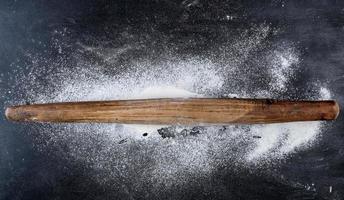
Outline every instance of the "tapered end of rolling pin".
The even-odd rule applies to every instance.
[[[335,115],[334,119],[338,119],[337,118],[340,112],[340,108],[338,103],[336,101],[332,101],[334,102],[334,106],[333,107]]]
[[[21,105],[19,106],[15,106],[7,107],[5,111],[5,115],[8,120],[15,121],[35,121],[34,116],[35,111],[28,110],[26,105]]]
[[[5,115],[8,120],[12,120],[11,117],[11,107],[7,107],[9,108],[6,108],[5,113]]]
[[[5,115],[8,120],[17,121],[15,117],[15,112],[13,108],[14,107],[7,107],[5,111]]]

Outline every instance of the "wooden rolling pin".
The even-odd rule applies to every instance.
[[[296,101],[261,99],[235,99],[195,98],[185,98],[167,99],[118,100],[112,101],[73,102],[42,104],[13,106],[6,109],[6,116],[9,120],[20,121],[51,122],[91,122],[137,124],[182,124],[186,125],[199,124],[219,124],[242,123],[248,124],[257,123],[275,123],[299,121],[332,120],[336,119],[339,113],[339,106],[334,100],[320,101]]]

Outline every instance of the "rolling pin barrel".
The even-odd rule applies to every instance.
[[[339,113],[339,107],[337,103],[331,100],[323,101],[293,101],[281,100],[259,99],[222,99],[200,98],[183,98],[181,99],[154,99],[132,100],[99,101],[87,102],[73,102],[42,104],[13,106],[6,109],[6,116],[9,120],[20,121],[53,122],[88,122],[111,123],[138,124],[183,124],[187,125],[198,124],[221,124],[240,123],[244,124],[263,123],[277,123],[299,121],[332,120],[336,119]]]

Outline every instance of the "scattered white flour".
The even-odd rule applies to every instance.
[[[294,151],[298,148],[303,147],[308,144],[311,144],[319,132],[321,124],[321,122],[292,122],[294,123],[281,124],[259,125],[253,127],[252,133],[261,137],[257,144],[256,148],[248,154],[247,159],[250,161],[258,161],[261,159],[272,159],[283,156]]]
[[[69,158],[85,163],[96,171],[95,178],[100,182],[105,184],[109,182],[119,184],[124,182],[139,187],[146,184],[151,184],[158,190],[160,185],[164,187],[187,184],[191,180],[198,178],[206,177],[219,168],[227,168],[234,169],[261,163],[270,163],[296,151],[301,148],[306,148],[314,141],[320,132],[321,122],[300,122],[294,123],[263,125],[238,125],[201,127],[201,131],[194,131],[192,127],[169,127],[178,133],[175,138],[163,138],[158,134],[157,129],[168,126],[154,126],[107,124],[53,124],[40,127],[40,132],[37,144],[42,151],[49,146],[62,147]],[[89,63],[82,56],[74,55],[77,66],[70,68],[68,63],[64,66],[60,66],[61,62],[43,69],[38,64],[38,70],[26,78],[30,79],[18,88],[28,88],[24,91],[32,102],[41,103],[50,102],[147,98],[174,97],[186,98],[191,97],[269,97],[273,98],[276,92],[282,93],[286,91],[299,63],[299,57],[295,48],[271,49],[271,54],[259,58],[251,65],[245,64],[251,53],[265,45],[265,41],[270,27],[264,26],[257,28],[251,36],[246,35],[234,44],[226,44],[222,47],[221,63],[216,59],[200,57],[184,58],[167,57],[159,62],[153,62],[148,59],[144,61],[134,61],[127,66],[128,71],[119,71],[118,74],[111,75],[102,71],[103,67]],[[320,98],[330,99],[330,93],[327,88],[319,87]],[[122,48],[116,48],[113,52],[113,59],[103,58],[109,65],[117,60],[117,50]],[[57,67],[60,69],[59,73],[44,75],[46,70]],[[41,82],[42,76],[52,85]],[[254,83],[253,78],[260,80]],[[272,78],[265,81],[265,77]],[[118,53],[123,55],[123,50]],[[115,62],[112,66],[117,67]]]
[[[329,91],[330,90],[324,87],[320,87],[320,91],[319,92],[320,94],[320,98],[326,100],[327,99],[331,99],[331,92]]]
[[[146,88],[140,93],[136,95],[134,94],[132,98],[130,99],[140,99],[159,98],[179,98],[198,97],[202,97],[202,95],[201,95],[187,91],[188,90],[185,90],[170,86],[163,87],[159,86],[155,86],[157,87],[150,87]]]
[[[272,67],[270,69],[271,76],[272,80],[271,84],[270,84],[273,89],[278,91],[282,91],[286,89],[286,84],[287,84],[289,80],[293,75],[294,70],[298,67],[299,60],[298,56],[291,47],[288,47],[282,51],[278,50],[274,51],[273,56],[271,59],[272,63]]]

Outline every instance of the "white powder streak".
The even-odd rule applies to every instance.
[[[187,91],[187,90],[180,89],[175,87],[169,86],[164,87],[160,86],[155,86],[157,87],[149,87],[145,89],[139,94],[136,95],[135,93],[132,98],[133,99],[140,99],[159,98],[181,98],[195,97],[199,97],[203,96],[201,95]]]
[[[293,74],[293,72],[297,66],[298,62],[299,64],[299,59],[293,50],[289,48],[289,49],[282,51],[275,51],[272,59],[272,68],[270,68],[271,76],[272,79],[271,86],[274,90],[281,91],[285,90],[286,89],[286,85]]]
[[[320,87],[320,92],[319,90],[320,96],[320,98],[325,100],[326,99],[331,99],[332,96],[330,91],[328,91],[330,90],[324,87]]]

